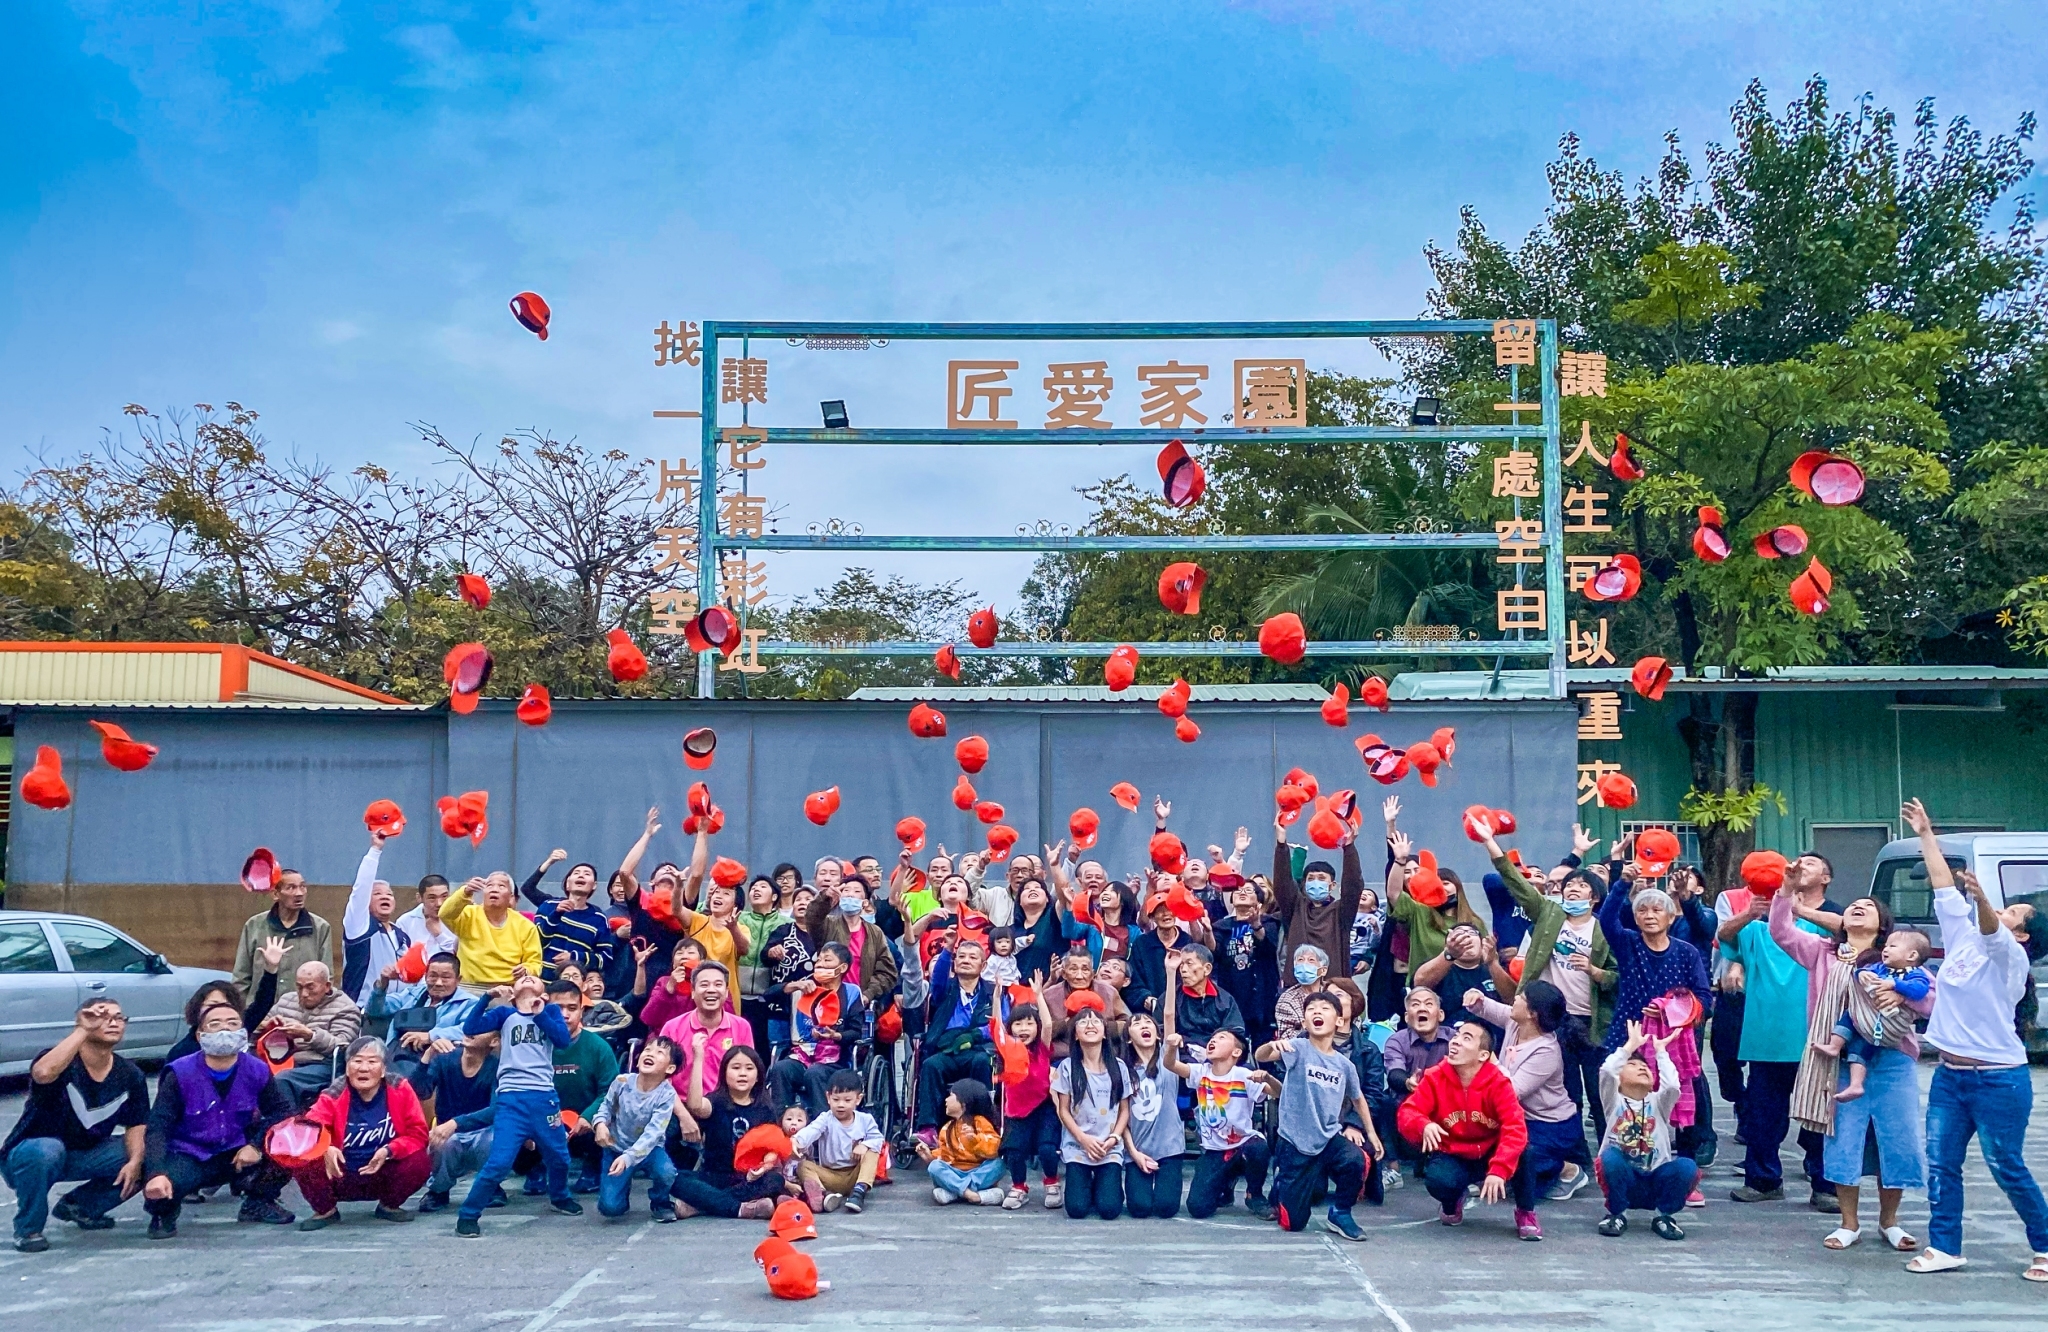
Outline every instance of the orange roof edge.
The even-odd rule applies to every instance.
[[[61,640],[0,640],[0,652],[208,653],[222,657],[220,701],[231,701],[248,691],[248,665],[253,659],[300,677],[382,704],[410,706],[407,701],[324,674],[238,644],[214,643],[121,642],[85,642]]]

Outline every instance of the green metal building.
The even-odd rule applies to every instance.
[[[1569,671],[1569,689],[1581,708],[1580,765],[1617,764],[1638,784],[1639,802],[1625,813],[1602,809],[1586,790],[1582,813],[1588,830],[1607,840],[1626,830],[1661,824],[1678,830],[1689,856],[1697,854],[1690,828],[1679,821],[1679,803],[1691,785],[1690,762],[1677,725],[1687,713],[1689,692],[1750,690],[1757,693],[1756,779],[1784,795],[1785,814],[1768,804],[1757,830],[1758,845],[1788,853],[1813,847],[1830,857],[1843,883],[1865,883],[1884,842],[1907,834],[1898,821],[1898,807],[1906,796],[1923,799],[1946,832],[2048,829],[2048,671],[1976,667],[1815,667],[1778,669],[1760,677],[1728,677],[1711,668],[1695,679],[1680,674],[1658,703],[1636,696],[1625,669]],[[1547,671],[1405,673],[1394,681],[1393,698],[1418,702],[1509,700],[1547,696]],[[1619,716],[1600,717],[1602,695],[1616,696]],[[1620,740],[1587,738],[1617,728]]]

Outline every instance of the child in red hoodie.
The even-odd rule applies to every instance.
[[[1491,1037],[1481,1024],[1462,1021],[1451,1038],[1446,1059],[1424,1073],[1398,1111],[1398,1126],[1403,1137],[1418,1145],[1424,1155],[1422,1176],[1427,1191],[1440,1203],[1442,1224],[1455,1225],[1462,1221],[1468,1186],[1479,1182],[1481,1202],[1501,1202],[1527,1142],[1526,1121],[1510,1078],[1491,1059]]]

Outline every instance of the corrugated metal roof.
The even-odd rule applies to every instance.
[[[0,707],[91,709],[108,713],[123,711],[260,711],[357,713],[424,712],[441,704],[387,704],[366,700],[354,702],[332,701],[318,702],[249,698],[228,701],[142,700],[109,701],[101,699],[18,699],[0,698]]]
[[[1925,690],[2048,689],[2048,670],[1976,666],[1819,666],[1776,668],[1759,675],[1724,675],[1718,667],[1708,667],[1697,678],[1689,678],[1682,668],[1676,670],[1670,691],[1779,690]],[[1515,669],[1498,672],[1403,672],[1390,685],[1390,698],[1411,701],[1508,700],[1549,697],[1549,673],[1543,670]],[[1627,688],[1631,669],[1618,667],[1609,669],[1575,669],[1567,672],[1569,690]]]
[[[1116,694],[1103,685],[1046,685],[1038,686],[956,686],[932,688],[864,687],[850,695],[851,701],[911,702],[1064,702],[1155,703],[1167,687],[1156,685],[1134,685]],[[1321,703],[1329,693],[1313,683],[1276,683],[1268,684],[1195,684],[1195,698],[1207,702],[1252,702]]]
[[[0,640],[0,703],[224,703],[252,701],[382,707],[409,706],[400,700],[233,643],[155,643]]]

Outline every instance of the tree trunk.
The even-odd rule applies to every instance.
[[[1693,790],[1718,796],[1743,793],[1754,785],[1757,693],[1746,691],[1727,692],[1690,692],[1686,695],[1688,711],[1677,727],[1688,749]],[[1739,832],[1720,825],[1702,825],[1698,830],[1703,876],[1710,896],[1737,882],[1740,862],[1754,847],[1754,829]]]

